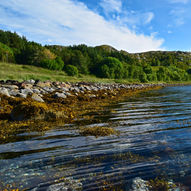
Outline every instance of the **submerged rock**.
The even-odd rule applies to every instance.
[[[138,177],[134,179],[133,178],[132,186],[132,190],[130,191],[149,191],[148,185],[146,180],[145,182],[143,179],[142,179]]]
[[[47,186],[47,183],[42,183],[37,186],[37,187],[32,189],[31,191],[43,191],[41,190],[46,191],[81,191],[82,189],[82,184],[79,180],[75,180],[72,178],[65,178],[64,177],[63,182],[55,184],[53,184],[49,186]]]
[[[138,177],[134,179],[133,179],[132,183],[132,187],[131,191],[168,191],[186,191],[186,190],[183,186],[179,185],[177,185],[171,181],[155,178],[157,179],[146,181],[144,180],[139,177]]]

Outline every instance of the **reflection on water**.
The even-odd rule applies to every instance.
[[[146,181],[157,176],[180,183],[191,189],[191,102],[191,86],[184,87],[169,87],[159,90],[154,90],[140,95],[135,98],[126,99],[122,102],[113,104],[99,112],[88,113],[81,119],[73,124],[63,126],[47,132],[43,134],[35,133],[25,133],[15,135],[17,141],[4,144],[0,144],[0,189],[4,189],[7,184],[11,187],[26,188],[29,190],[46,190],[51,184],[54,191],[54,184],[56,183],[76,189],[89,190],[111,190],[114,188],[124,190],[129,190],[131,186],[132,180],[136,177],[140,177]],[[122,133],[117,136],[101,137],[97,138],[90,136],[83,138],[75,128],[83,124],[90,125],[111,126]]]

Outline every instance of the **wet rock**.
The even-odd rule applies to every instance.
[[[15,121],[19,121],[35,119],[35,120],[40,119],[44,119],[46,114],[48,111],[48,107],[43,103],[37,102],[33,101],[35,102],[23,102],[19,104],[14,107],[11,113],[11,119]]]
[[[0,88],[0,94],[6,95],[6,96],[10,97],[10,95],[7,89],[5,88]]]
[[[66,179],[65,179],[63,183],[60,183],[49,186],[50,187],[46,190],[49,191],[74,191],[81,190],[82,188],[82,183],[76,180],[73,180],[71,177],[70,179],[68,178]]]
[[[132,186],[132,190],[130,191],[149,191],[148,184],[147,186],[147,181],[145,181],[142,179],[138,177],[134,179],[133,178]]]
[[[34,93],[33,93],[31,97],[33,100],[40,102],[44,102],[44,101],[41,97]]]
[[[63,93],[56,92],[53,97],[56,98],[64,98],[64,100],[67,96]]]

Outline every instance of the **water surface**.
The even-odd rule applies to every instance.
[[[72,124],[61,126],[49,131],[42,133],[35,132],[29,133],[18,133],[13,140],[5,144],[0,144],[0,189],[3,189],[7,185],[13,188],[17,187],[21,189],[27,188],[29,190],[46,190],[49,186],[60,182],[64,182],[69,185],[71,184],[76,188],[82,187],[83,190],[102,190],[106,189],[111,190],[115,187],[124,190],[129,190],[131,186],[132,180],[136,177],[140,177],[145,180],[153,179],[158,176],[184,185],[191,189],[191,102],[191,86],[185,86],[181,87],[168,87],[158,90],[153,90],[139,95],[133,98],[127,98],[122,101],[114,103],[95,112],[88,113],[81,119]],[[98,138],[91,136],[85,137],[80,135],[77,128],[81,124],[86,124],[86,126],[110,126],[121,132],[117,137],[116,135]]]

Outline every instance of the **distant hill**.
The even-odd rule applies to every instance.
[[[98,77],[108,78],[125,79],[134,82],[152,82],[163,81],[167,82],[174,81],[191,81],[191,52],[179,51],[152,51],[132,54],[124,50],[119,51],[113,47],[108,45],[102,45],[94,47],[89,47],[83,44],[81,45],[70,46],[50,45],[43,46],[38,43],[28,41],[25,37],[21,37],[16,33],[0,30],[0,61],[5,62],[36,66],[50,69],[51,70],[57,70],[64,71],[70,75],[92,74]]]

